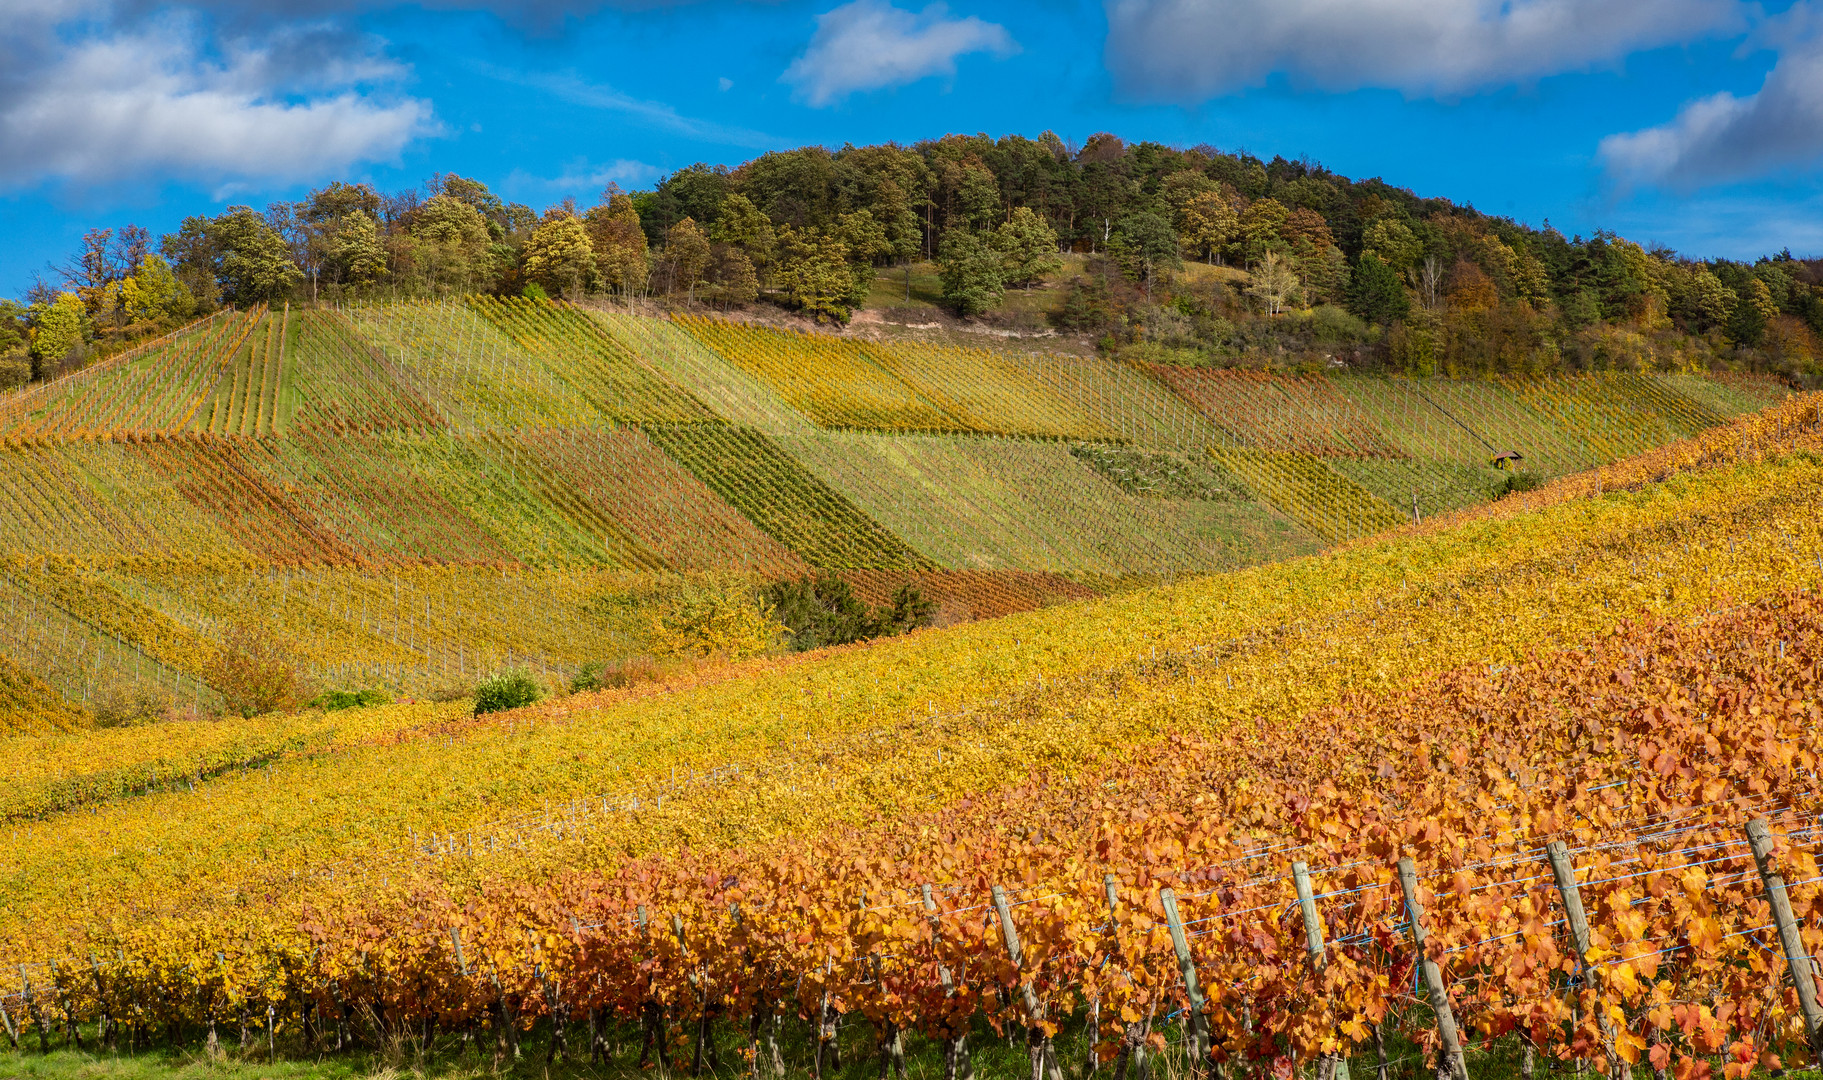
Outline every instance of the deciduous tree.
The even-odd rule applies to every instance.
[[[1211,265],[1218,261],[1239,233],[1240,217],[1233,204],[1221,191],[1200,192],[1184,206],[1179,218],[1179,232],[1182,243],[1193,251],[1204,253]]]
[[[1004,256],[989,237],[957,227],[946,232],[940,245],[937,259],[942,285],[942,300],[964,316],[977,315],[997,305],[1004,294]]]
[[[696,285],[702,278],[709,264],[711,253],[709,239],[690,217],[686,217],[670,228],[667,234],[665,257],[670,276],[670,291],[675,292],[681,287],[689,301],[694,302]]]
[[[572,298],[578,297],[595,283],[597,270],[595,259],[588,234],[581,221],[572,214],[559,211],[550,214],[533,232],[524,252],[525,277],[538,283],[550,292]]]
[[[1288,260],[1282,257],[1276,252],[1268,249],[1264,253],[1259,263],[1252,272],[1252,280],[1247,290],[1249,294],[1259,301],[1267,314],[1271,316],[1280,314],[1286,304],[1296,297],[1301,287],[1301,281]]]
[[[125,279],[121,285],[122,306],[131,320],[158,323],[174,322],[189,317],[195,310],[195,300],[164,258],[155,253],[147,253],[132,276]]]
[[[87,310],[80,296],[72,292],[64,292],[35,315],[31,347],[35,377],[44,378],[55,373],[62,363],[80,350],[87,340],[89,329]]]
[[[469,202],[447,194],[439,194],[426,201],[412,216],[410,230],[415,243],[415,254],[431,284],[438,287],[468,292],[487,277],[492,257],[490,249],[491,233],[487,219]]]
[[[647,286],[650,269],[648,243],[637,211],[629,195],[611,186],[603,195],[604,203],[586,212],[588,231],[602,281],[609,288],[625,296],[640,292]]]
[[[284,238],[258,213],[246,206],[232,207],[209,223],[208,232],[215,251],[215,275],[227,300],[237,304],[268,302],[280,298],[301,284],[303,277]]]
[[[1047,221],[1028,207],[1020,207],[995,231],[994,242],[1002,254],[1003,276],[1005,284],[1027,287],[1062,268],[1062,261],[1058,253],[1057,236]]]
[[[785,226],[778,230],[779,265],[776,274],[776,283],[784,299],[793,306],[821,321],[846,322],[860,301],[846,246],[840,239],[814,226],[801,230]]]

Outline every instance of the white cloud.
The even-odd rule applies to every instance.
[[[285,27],[261,41],[234,41],[212,48],[195,21],[171,15],[129,28],[100,19],[67,28],[10,8],[0,19],[15,69],[0,87],[0,185],[18,187],[52,179],[78,184],[106,184],[153,175],[233,183],[249,179],[295,181],[317,178],[358,163],[395,157],[407,143],[435,128],[429,103],[406,97],[375,99],[373,89],[398,81],[405,73],[366,44],[320,27]],[[46,38],[68,30],[68,39]]]
[[[786,71],[781,80],[796,87],[796,95],[816,108],[828,105],[852,93],[907,84],[935,75],[954,76],[957,57],[984,51],[1004,58],[1020,49],[1003,26],[972,17],[951,19],[942,4],[932,4],[917,15],[897,8],[882,0],[853,0],[818,17],[818,27],[805,52]]]
[[[1264,83],[1273,74],[1285,74],[1295,86],[1339,92],[1371,87],[1396,89],[1411,95],[1454,95],[1611,63],[1635,50],[1687,41],[1745,25],[1741,0],[1504,0],[1106,0],[1109,28],[1105,59],[1121,90],[1137,98],[1193,102]]]
[[[1685,191],[1708,184],[1760,177],[1785,169],[1813,166],[1823,159],[1823,36],[1805,32],[1785,38],[1780,57],[1756,93],[1744,97],[1723,92],[1687,103],[1670,123],[1638,131],[1607,136],[1600,145],[1599,156],[1610,177],[1624,187],[1661,186]],[[1808,10],[1801,6],[1788,13],[1780,28],[1803,27]]]
[[[501,191],[517,197],[564,195],[592,198],[612,182],[628,188],[641,187],[659,178],[664,172],[658,167],[638,160],[619,159],[601,164],[594,164],[585,160],[572,163],[557,177],[541,177],[519,169],[513,170],[500,184]]]

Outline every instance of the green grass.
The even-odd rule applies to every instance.
[[[0,1078],[11,1080],[475,1080],[485,1077],[518,1080],[608,1080],[691,1074],[695,1044],[673,1025],[669,1072],[659,1066],[656,1054],[641,1068],[642,1032],[630,1024],[603,1024],[600,1033],[600,1060],[591,1062],[586,1019],[569,1025],[569,1055],[556,1059],[547,1023],[519,1035],[517,1056],[501,1048],[491,1030],[433,1035],[389,1033],[342,1052],[307,1048],[293,1031],[275,1035],[270,1056],[263,1028],[255,1027],[244,1050],[234,1022],[218,1026],[218,1050],[208,1053],[202,1033],[188,1029],[181,1044],[110,1050],[95,1048],[93,1025],[85,1025],[82,1050],[65,1046],[59,1032],[48,1053],[38,1052],[35,1034],[21,1041],[30,1049],[0,1051]],[[876,1080],[884,1073],[877,1028],[860,1015],[848,1015],[838,1024],[834,1056],[825,1048],[824,1080]],[[968,1039],[971,1064],[980,1080],[1030,1080],[1030,1066],[1022,1031],[1012,1028],[1001,1034],[978,1022]],[[1473,1080],[1520,1080],[1523,1050],[1516,1036],[1491,1041],[1473,1043],[1464,1053]],[[1389,1030],[1383,1047],[1388,1080],[1433,1080],[1433,1061],[1414,1041]],[[810,1077],[814,1050],[810,1023],[793,1016],[780,1023],[775,1036],[787,1077]],[[1092,1074],[1084,1019],[1067,1020],[1052,1041],[1058,1064],[1067,1080],[1086,1080]],[[737,1036],[729,1022],[715,1026],[715,1066],[695,1074],[732,1079],[754,1075],[746,1057],[746,1025]],[[1168,1020],[1153,1027],[1167,1041],[1164,1053],[1148,1056],[1148,1071],[1127,1074],[1157,1080],[1189,1080],[1180,1024]],[[901,1037],[907,1080],[938,1080],[944,1075],[941,1044],[910,1031]],[[1539,1052],[1533,1063],[1533,1076],[1603,1080],[1592,1065],[1558,1060]],[[1356,1080],[1375,1080],[1381,1059],[1370,1043],[1349,1057],[1349,1073]],[[1783,1073],[1789,1080],[1810,1080],[1820,1075],[1816,1069],[1796,1068]],[[1232,1063],[1225,1070],[1229,1077],[1253,1075],[1246,1063]],[[1637,1080],[1652,1080],[1651,1068],[1644,1061],[1631,1071]],[[1315,1063],[1305,1062],[1296,1071],[1301,1080],[1315,1077]],[[1100,1063],[1100,1075],[1113,1076],[1114,1062]]]
[[[940,313],[949,314],[942,300],[942,282],[935,262],[921,261],[879,269],[870,287],[862,309],[882,312],[889,317],[936,319]],[[1012,320],[1028,324],[1035,328],[1043,325],[1047,314],[1057,307],[1065,285],[1073,275],[1081,273],[1088,257],[1081,255],[1068,254],[1061,256],[1065,265],[1059,272],[1027,289],[1013,288],[1007,290],[1001,302],[987,316],[988,321]],[[908,272],[910,276],[909,299],[907,291]]]

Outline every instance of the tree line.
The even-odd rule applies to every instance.
[[[1078,147],[1048,132],[1036,138],[954,135],[910,145],[811,147],[768,153],[734,168],[694,164],[641,192],[610,187],[587,209],[569,200],[537,212],[452,173],[399,193],[338,180],[295,201],[192,217],[156,243],[139,227],[91,230],[77,254],[18,302],[0,302],[0,386],[50,376],[95,354],[224,305],[483,293],[645,299],[729,308],[772,305],[838,323],[869,302],[890,306],[900,294],[879,276],[901,267],[909,306],[914,264],[934,274],[940,302],[965,319],[1031,321],[1032,303],[1008,313],[1007,290],[1043,287],[1043,319],[1057,329],[1092,336],[1106,351],[1175,363],[1383,369],[1418,374],[1531,373],[1566,369],[1761,370],[1803,380],[1819,376],[1816,335],[1823,332],[1823,263],[1782,253],[1749,263],[1649,249],[1609,232],[1569,237],[1370,179],[1351,180],[1312,162],[1094,136]]]

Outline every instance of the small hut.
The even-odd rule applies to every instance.
[[[1523,456],[1514,450],[1505,450],[1496,454],[1491,461],[1492,468],[1508,471],[1514,470],[1516,463],[1524,460]]]

